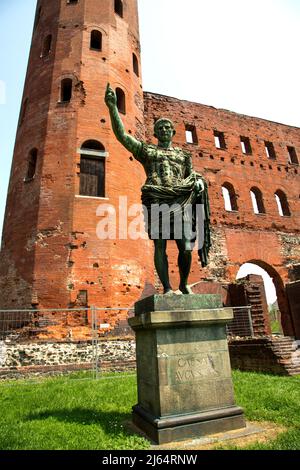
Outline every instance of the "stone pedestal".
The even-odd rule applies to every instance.
[[[221,295],[178,295],[164,296],[156,295],[135,303],[135,316],[129,320],[130,326],[136,331],[138,392],[138,403],[133,409],[133,423],[152,440],[159,444],[192,438],[246,427],[242,409],[235,406],[226,333],[226,323],[233,318],[233,311],[229,308],[222,308]]]

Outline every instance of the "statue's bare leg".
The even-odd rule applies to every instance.
[[[167,241],[159,239],[160,240],[154,240],[155,249],[155,253],[154,258],[156,270],[160,280],[162,283],[164,290],[164,294],[167,294],[168,292],[172,292],[172,288],[170,284],[169,278],[168,265],[168,259],[166,251]]]
[[[188,285],[188,279],[190,272],[192,260],[192,251],[187,249],[186,239],[180,240],[175,240],[179,251],[178,260],[178,264],[180,276],[180,281],[179,290],[184,294],[193,294],[192,290]]]

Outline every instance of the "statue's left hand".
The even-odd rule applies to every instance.
[[[202,180],[201,179],[197,179],[195,183],[195,188],[198,193],[202,192],[204,189],[204,184]]]

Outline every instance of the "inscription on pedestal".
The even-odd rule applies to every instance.
[[[213,380],[230,377],[230,366],[226,356],[224,356],[224,351],[213,351],[215,352],[203,353],[193,355],[173,356],[169,357],[165,354],[159,357],[158,358],[159,372],[161,380],[161,385],[174,385],[186,383],[196,383],[205,380]]]
[[[175,373],[175,378],[176,382],[180,383],[189,382],[201,378],[206,377],[219,376],[220,374],[216,369],[216,365],[213,358],[211,354],[208,355],[201,358],[199,357],[180,358],[177,362],[177,370]]]

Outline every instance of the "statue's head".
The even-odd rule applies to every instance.
[[[159,118],[156,122],[154,126],[154,136],[161,142],[167,141],[171,141],[173,137],[176,133],[173,122],[169,119],[163,118]]]

